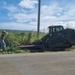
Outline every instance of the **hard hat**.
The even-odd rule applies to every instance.
[[[6,33],[5,29],[3,32],[2,30],[2,33]]]

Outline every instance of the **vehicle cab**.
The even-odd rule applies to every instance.
[[[54,32],[58,32],[64,30],[63,26],[59,25],[55,26],[51,26],[47,27],[49,28],[49,34],[53,34]]]

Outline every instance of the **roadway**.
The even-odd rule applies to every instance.
[[[75,52],[46,52],[42,53],[34,53],[18,54],[6,54],[0,55],[0,75],[75,75]]]

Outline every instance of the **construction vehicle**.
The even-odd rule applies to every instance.
[[[75,45],[75,33],[74,29],[67,29],[69,28],[66,29],[62,28],[64,27],[60,25],[58,26],[49,26],[49,33],[45,36],[42,38],[42,41],[45,47],[51,50],[64,50],[68,48],[71,48],[74,43]]]
[[[31,50],[31,51],[34,50],[39,51],[43,51],[45,49],[52,51],[64,50],[72,47],[75,43],[75,30],[73,29],[68,29],[70,28],[64,29],[63,26],[59,25],[55,25],[57,26],[51,26],[47,27],[49,28],[49,33],[42,38],[39,42],[34,42],[30,45],[26,46],[20,46],[20,48],[27,48]]]

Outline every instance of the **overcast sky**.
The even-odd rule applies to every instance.
[[[0,0],[0,29],[7,29],[22,30],[37,30],[37,17],[38,13],[37,15],[38,11],[38,0]],[[63,27],[68,27],[75,28],[75,0],[41,0],[41,19],[40,30],[44,31],[47,30],[48,26],[52,25],[56,25],[59,24],[65,26]]]

